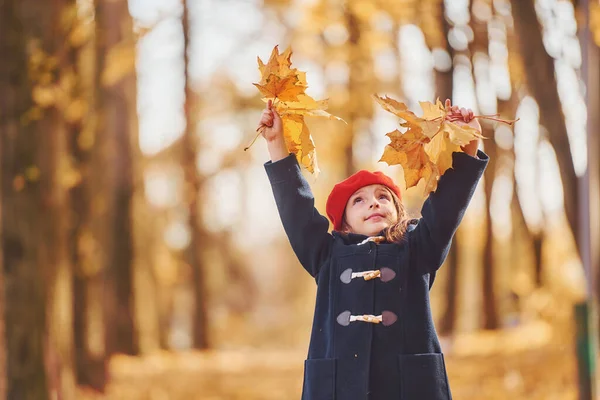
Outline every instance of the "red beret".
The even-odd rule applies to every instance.
[[[346,205],[349,199],[356,191],[365,186],[376,184],[384,185],[397,195],[401,200],[401,193],[399,187],[395,184],[391,178],[379,171],[371,172],[364,170],[360,170],[348,178],[335,185],[327,200],[326,207],[326,211],[329,218],[333,224],[335,230],[340,231],[342,227],[342,221]]]

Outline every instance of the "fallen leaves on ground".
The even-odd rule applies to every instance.
[[[218,351],[171,353],[167,352],[141,357],[115,356],[110,363],[111,382],[104,397],[81,390],[81,400],[243,400],[286,400],[300,398],[305,351],[250,350],[246,351]],[[543,323],[537,323],[510,330],[479,332],[457,336],[452,339],[452,344],[445,348],[447,366],[453,397],[462,400],[494,400],[498,399],[525,400],[575,400],[577,396],[575,360],[575,350],[570,340],[560,337],[554,329]],[[442,338],[442,345],[451,339]]]

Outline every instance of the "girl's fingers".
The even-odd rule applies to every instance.
[[[263,116],[260,120],[260,125],[263,125],[272,126],[273,122],[273,118],[267,115],[263,115]]]
[[[269,110],[265,110],[262,114],[261,116],[261,120],[264,119],[273,119],[274,115],[273,116],[273,111]]]
[[[273,109],[272,114],[273,121],[280,121],[281,119],[280,115],[279,115],[275,109],[274,111]]]
[[[271,110],[272,106],[272,100],[268,100],[267,107],[268,110]]]
[[[466,123],[467,121],[468,123],[469,112],[465,108],[461,108],[460,111],[460,112],[462,116]]]

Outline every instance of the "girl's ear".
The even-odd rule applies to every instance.
[[[345,215],[342,219],[341,232],[345,234],[348,234],[350,231],[350,229],[346,222],[345,217]]]

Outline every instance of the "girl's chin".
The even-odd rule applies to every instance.
[[[363,234],[369,236],[374,236],[379,235],[381,231],[388,227],[388,223],[381,221],[383,222],[373,223],[369,224],[368,226],[364,227]]]

